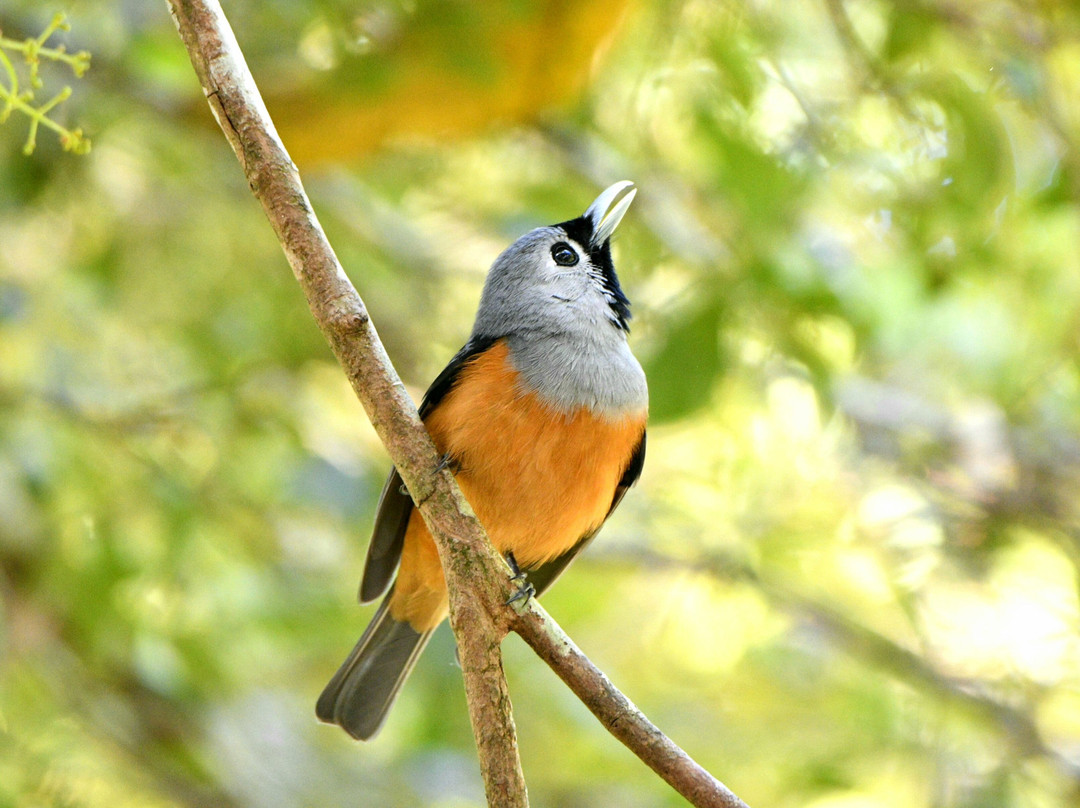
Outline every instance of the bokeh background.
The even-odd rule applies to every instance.
[[[606,184],[629,177],[641,190],[617,237],[616,261],[634,308],[632,344],[650,376],[652,421],[645,475],[595,542],[544,603],[611,678],[681,745],[754,806],[832,808],[1050,808],[1080,804],[1080,506],[1080,14],[1072,4],[1029,0],[527,0],[482,4],[451,0],[230,0],[225,7],[332,241],[416,398],[467,336],[487,265],[525,229],[578,215]],[[27,120],[12,114],[0,137],[0,806],[481,806],[483,797],[449,630],[437,635],[378,740],[362,746],[313,719],[313,701],[371,614],[354,602],[372,511],[389,462],[311,319],[273,235],[209,113],[163,2],[4,0],[0,21],[5,37],[35,36],[61,10],[74,28],[54,41],[94,53],[86,78],[46,70],[45,81],[75,89],[53,116],[94,139],[90,155],[70,155],[43,129],[34,155],[22,156]],[[514,636],[505,645],[527,780],[536,806],[674,806],[686,804],[613,740]]]

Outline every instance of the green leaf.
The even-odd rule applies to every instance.
[[[655,424],[669,422],[687,416],[707,403],[717,380],[727,366],[727,359],[721,349],[720,334],[720,319],[724,309],[720,301],[713,299],[702,307],[683,316],[663,338],[658,351],[645,363],[650,389],[650,421]]]

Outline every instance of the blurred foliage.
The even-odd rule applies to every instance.
[[[491,13],[455,0],[232,2],[226,8],[287,140],[297,144],[313,201],[402,374],[417,396],[466,337],[487,265],[524,229],[579,213],[606,183],[630,177],[642,190],[620,232],[615,257],[635,310],[633,344],[651,379],[653,422],[644,477],[596,542],[544,602],[600,666],[664,729],[753,806],[1043,808],[1080,804],[1080,366],[1080,13],[1070,4],[994,0],[582,2],[516,0]],[[483,798],[449,632],[438,634],[379,739],[362,747],[312,719],[314,699],[369,617],[352,602],[386,458],[307,312],[282,255],[206,107],[163,3],[8,0],[0,14],[5,37],[34,37],[63,9],[96,67],[55,117],[82,121],[96,148],[80,159],[43,140],[28,158],[12,126],[0,133],[0,806],[476,806]],[[519,641],[508,640],[507,660],[528,782],[535,805],[677,806],[683,802],[612,739]]]

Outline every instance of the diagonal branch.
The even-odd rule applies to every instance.
[[[527,798],[499,645],[506,631],[492,617],[500,613],[511,589],[505,563],[496,555],[449,471],[440,470],[438,455],[384,349],[362,301],[342,269],[310,205],[296,169],[277,134],[230,27],[216,0],[170,0],[170,8],[213,113],[241,164],[253,192],[270,220],[315,318],[436,540],[450,592],[451,621],[459,647],[469,707],[489,804],[503,806],[527,806]]]
[[[242,166],[254,195],[262,203],[316,320],[436,540],[450,593],[451,622],[458,644],[469,708],[489,806],[528,806],[499,645],[510,627],[522,635],[618,738],[695,805],[710,808],[745,808],[745,804],[697,765],[655,727],[599,672],[535,603],[519,616],[505,605],[512,589],[506,565],[493,549],[449,470],[441,469],[439,457],[381,343],[363,303],[341,267],[312,210],[297,171],[279,139],[232,32],[216,0],[169,0],[170,8],[213,113]]]
[[[749,808],[743,801],[704,769],[663,733],[601,672],[539,604],[533,601],[511,626],[556,673],[611,733],[685,798],[698,808]]]

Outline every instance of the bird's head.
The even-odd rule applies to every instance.
[[[503,336],[528,330],[557,331],[561,329],[578,332],[583,328],[616,328],[624,332],[628,330],[629,302],[620,286],[611,257],[610,238],[637,194],[632,182],[622,180],[603,191],[581,216],[558,224],[534,229],[517,240],[496,259],[487,278],[474,332],[477,336]]]

